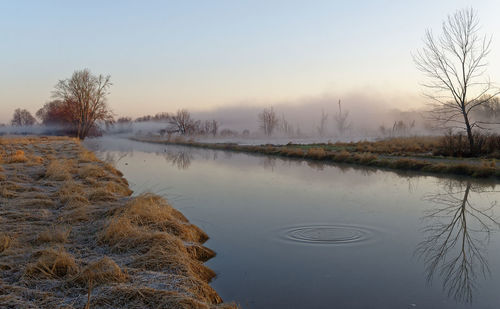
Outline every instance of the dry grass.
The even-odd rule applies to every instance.
[[[121,216],[130,220],[131,222],[140,226],[148,226],[151,228],[170,233],[186,241],[205,242],[209,237],[201,230],[195,226],[188,223],[187,219],[178,211],[171,207],[166,200],[159,196],[147,193],[139,196],[129,201],[122,211]]]
[[[68,204],[72,205],[77,203],[84,204],[88,204],[89,202],[85,195],[84,187],[81,185],[73,181],[66,181],[60,188],[57,193],[57,197],[61,200],[61,202],[67,205]]]
[[[202,264],[202,263],[190,258],[187,251],[183,250],[175,250],[178,248],[170,248],[162,243],[158,243],[153,245],[147,252],[137,257],[131,264],[133,267],[156,271],[166,271],[170,273],[187,277],[197,277],[204,281],[209,281],[216,275],[213,271]]]
[[[82,149],[79,154],[78,161],[81,163],[87,163],[100,161],[98,159],[93,152],[91,152],[85,149]]]
[[[373,154],[368,152],[369,153],[356,153],[353,157],[354,161],[364,164],[368,164],[376,160],[377,160],[378,156]]]
[[[62,248],[57,248],[53,249],[47,249],[39,251],[33,254],[32,258],[36,259],[36,261],[27,265],[24,275],[30,278],[61,278],[78,273],[79,269],[73,256],[67,252]]]
[[[134,192],[127,186],[123,185],[123,184],[112,181],[106,181],[104,184],[104,188],[109,192],[116,194],[127,196],[131,195]]]
[[[308,157],[319,160],[323,159],[327,156],[327,152],[322,148],[309,148],[306,154],[307,158]]]
[[[212,250],[208,248],[201,245],[196,244],[192,244],[188,246],[187,245],[187,250],[190,255],[194,258],[198,260],[203,262],[207,261],[212,258],[215,257],[216,253]]]
[[[56,203],[52,200],[47,198],[31,198],[29,199],[24,199],[18,203],[19,206],[24,207],[49,208],[56,207]]]
[[[165,247],[167,247],[174,251],[182,251],[183,245],[182,241],[178,238],[170,234],[162,232],[149,230],[146,228],[133,224],[129,218],[121,217],[112,219],[104,230],[99,236],[99,240],[110,245],[115,252],[134,252],[145,253],[155,244],[160,244]]]
[[[335,145],[347,145],[354,146],[357,152],[369,152],[381,154],[404,155],[412,155],[420,153],[431,153],[436,150],[440,143],[439,137],[423,136],[417,136],[413,137],[404,137],[385,139],[380,141],[370,142],[360,142],[343,144],[339,143]]]
[[[66,243],[70,234],[71,230],[71,227],[65,226],[53,226],[39,233],[37,239],[37,243]]]
[[[161,305],[170,308],[235,308],[235,305],[219,305],[222,300],[207,282],[216,274],[202,263],[216,254],[200,244],[208,238],[206,234],[187,220],[181,213],[174,209],[161,197],[151,194],[145,194],[135,198],[129,198],[132,192],[122,174],[110,165],[100,161],[90,152],[74,141],[66,138],[34,138],[8,139],[0,138],[0,160],[17,162],[0,169],[0,219],[0,303],[12,308],[92,308],[99,307],[156,308]],[[17,154],[19,158],[12,160],[9,154]]]
[[[33,155],[29,155],[28,158],[27,166],[34,166],[43,164],[44,160],[41,156]]]
[[[16,197],[17,195],[17,193],[13,191],[12,191],[7,188],[3,186],[0,186],[0,197],[6,198],[10,198],[11,199]]]
[[[303,157],[305,153],[304,152],[302,149],[298,148],[285,147],[282,151],[283,154],[290,157]]]
[[[76,203],[71,202],[70,210],[67,210],[63,212],[59,218],[59,221],[68,223],[75,224],[79,222],[89,221],[91,219],[90,216],[90,211],[85,207],[86,205],[79,202],[74,202]]]
[[[60,181],[67,181],[71,179],[72,179],[71,171],[72,167],[72,161],[68,160],[52,160],[46,168],[45,177],[51,180]]]
[[[103,188],[96,188],[92,189],[87,193],[87,197],[89,201],[94,202],[110,201],[114,201],[117,199],[115,195],[109,190],[105,187]]]
[[[348,159],[351,155],[348,151],[344,150],[341,151],[334,154],[334,159],[340,162],[342,162]]]
[[[102,167],[94,165],[86,165],[84,166],[79,168],[78,171],[78,176],[83,179],[92,178],[98,178],[106,176],[106,172],[105,171]]]
[[[12,242],[12,238],[8,235],[0,232],[0,253],[4,252],[6,250],[11,246]]]
[[[87,285],[95,286],[104,284],[124,282],[128,279],[128,275],[110,258],[105,256],[101,259],[97,261],[91,263],[82,269],[72,280],[82,285]]]
[[[104,168],[111,173],[116,176],[121,177],[124,175],[112,165],[108,163],[104,163]],[[124,177],[123,179],[125,180]]]
[[[23,163],[28,161],[28,159],[25,155],[25,152],[22,150],[16,150],[13,154],[7,157],[6,162],[7,163]]]
[[[145,287],[137,288],[133,288],[126,286],[115,286],[102,291],[97,297],[96,297],[91,300],[90,307],[105,308],[158,308],[181,309],[209,309],[214,307],[201,301],[178,292],[174,291],[160,291],[156,289]]]

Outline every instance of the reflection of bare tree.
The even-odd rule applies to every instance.
[[[417,245],[416,254],[425,262],[428,282],[432,281],[433,277],[437,274],[443,279],[443,288],[449,296],[460,302],[471,303],[473,294],[475,290],[475,282],[479,274],[486,276],[490,272],[484,255],[491,232],[499,230],[500,224],[494,216],[493,209],[496,205],[496,201],[485,206],[475,205],[472,201],[474,196],[486,192],[486,188],[468,183],[451,183],[446,186],[445,191],[425,196],[424,200],[431,202],[436,207],[427,211],[423,219],[428,223],[424,229],[426,238]]]
[[[323,162],[315,161],[307,161],[307,165],[311,168],[320,171],[324,170],[325,164]]]
[[[275,169],[277,159],[272,157],[267,156],[267,157],[262,158],[260,161],[261,165],[266,169],[271,169],[271,171],[274,171],[274,167]]]
[[[116,167],[117,165],[123,158],[133,154],[133,152],[131,151],[121,151],[117,152],[105,152],[105,156],[104,161]]]
[[[177,151],[173,152],[166,152],[164,153],[164,157],[168,163],[169,162],[170,162],[179,169],[183,170],[187,169],[191,165],[192,155],[191,153],[183,151]]]

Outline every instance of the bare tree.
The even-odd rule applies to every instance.
[[[280,131],[286,135],[288,136],[293,135],[294,132],[293,127],[288,120],[287,121],[283,112],[280,121],[279,119],[279,124],[278,126]]]
[[[321,116],[320,120],[319,125],[317,128],[318,134],[322,137],[324,136],[327,130],[327,124],[328,114],[323,111],[325,110],[322,110]]]
[[[233,130],[229,129],[225,128],[227,129],[222,129],[220,132],[220,136],[225,137],[236,137],[238,136],[238,132],[237,132]]]
[[[202,129],[203,130],[201,130],[203,134],[209,134],[215,137],[217,135],[219,127],[219,125],[218,121],[214,120],[206,120],[203,124]]]
[[[63,101],[67,108],[71,113],[71,119],[75,127],[76,135],[79,139],[84,139],[95,126],[97,121],[107,121],[112,119],[112,114],[107,105],[106,100],[110,86],[112,85],[110,81],[110,76],[105,76],[101,75],[95,76],[87,69],[73,72],[72,77],[58,82],[53,93],[54,98]]]
[[[27,109],[19,109],[19,108],[14,111],[13,117],[11,121],[11,125],[16,126],[30,126],[35,124],[36,120]]]
[[[436,39],[431,31],[427,29],[424,41],[424,47],[414,57],[417,68],[427,76],[428,80],[422,85],[427,89],[424,95],[430,100],[431,110],[430,117],[443,127],[460,129],[466,131],[471,154],[475,151],[473,128],[484,129],[487,123],[472,119],[472,112],[483,105],[488,104],[489,100],[499,94],[498,89],[493,87],[489,79],[485,74],[487,65],[486,57],[490,52],[491,37],[479,35],[479,22],[476,13],[473,9],[462,9],[449,16],[442,26],[442,35]]]
[[[273,108],[274,107],[270,107],[263,110],[258,116],[260,127],[264,132],[266,135],[271,136],[273,132],[279,123],[279,120]]]
[[[177,111],[176,115],[168,115],[167,121],[169,125],[167,129],[167,133],[178,133],[182,135],[186,135],[195,133],[197,129],[200,125],[200,121],[196,121],[192,118],[190,113],[186,109],[182,109]]]
[[[212,123],[211,125],[211,129],[210,133],[215,137],[217,135],[219,127],[219,122],[215,120],[212,120],[211,123]]]
[[[392,128],[392,132],[391,136],[404,136],[408,135],[415,126],[415,120],[411,121],[408,121],[408,123],[406,123],[402,120],[397,120],[399,121],[395,121]]]
[[[339,108],[339,112],[335,115],[334,120],[336,125],[337,131],[338,131],[340,135],[344,135],[347,130],[351,127],[351,124],[348,118],[349,117],[349,113],[348,111],[343,113],[342,110],[341,106],[341,102],[339,99],[338,104]]]

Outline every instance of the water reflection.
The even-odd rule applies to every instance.
[[[270,169],[268,170],[274,171],[275,167],[276,167],[277,159],[273,157],[264,157],[259,160],[259,164],[265,168],[266,169]]]
[[[429,284],[437,275],[442,281],[442,285],[447,294],[458,302],[471,303],[476,289],[476,282],[481,277],[486,277],[489,273],[488,262],[486,258],[486,249],[492,232],[499,230],[500,224],[494,213],[496,202],[475,202],[476,197],[479,201],[480,194],[494,191],[488,187],[468,182],[460,182],[448,180],[444,186],[442,192],[425,195],[424,200],[430,202],[433,207],[425,212],[423,219],[426,224],[424,228],[425,239],[417,245],[416,253],[425,263],[427,278]]]
[[[190,152],[186,151],[167,151],[164,153],[164,157],[166,161],[171,163],[172,165],[177,167],[180,170],[184,170],[188,169],[191,164],[191,160],[193,159],[193,155]]]

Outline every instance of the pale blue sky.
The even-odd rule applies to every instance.
[[[489,72],[493,80],[500,81],[500,39],[495,33],[500,27],[500,1],[238,1],[0,1],[0,122],[7,122],[16,107],[22,107],[34,112],[50,98],[50,93],[58,79],[69,77],[75,69],[89,68],[95,73],[111,74],[113,83],[109,103],[117,115],[135,116],[186,107],[197,111],[244,102],[261,105],[327,94],[362,93],[387,98],[407,96],[414,107],[422,103],[418,82],[423,79],[412,62],[411,53],[422,46],[421,41],[426,27],[437,29],[446,16],[458,9],[471,6],[477,9],[484,32],[494,35]]]

